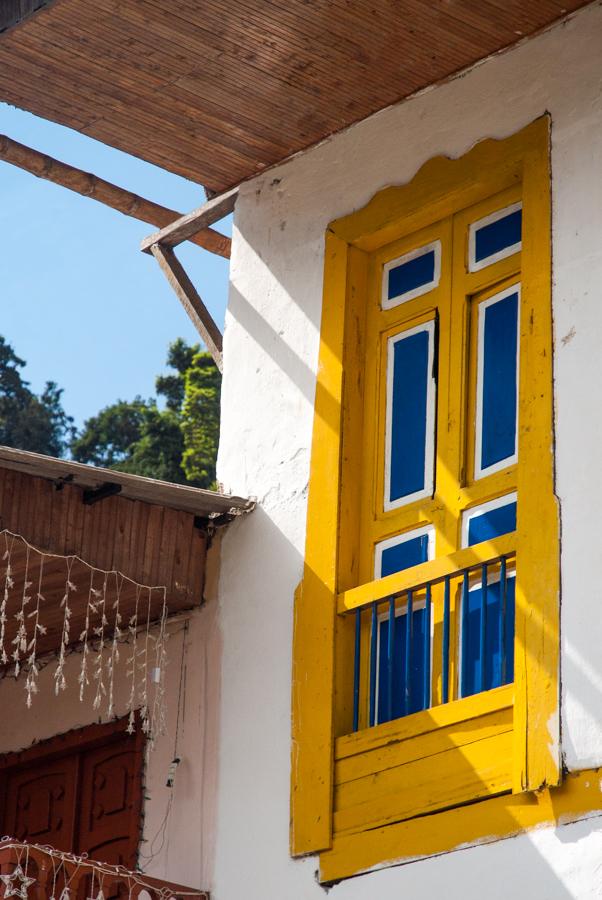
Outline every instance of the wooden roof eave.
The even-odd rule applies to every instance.
[[[244,498],[206,490],[190,486],[170,483],[111,469],[96,467],[22,450],[0,446],[0,467],[51,480],[58,484],[69,483],[79,486],[88,491],[100,491],[108,485],[116,486],[111,490],[107,490],[106,496],[116,492],[122,497],[179,510],[221,524],[230,519],[250,512],[255,506],[254,502]]]

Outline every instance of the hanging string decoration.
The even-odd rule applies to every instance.
[[[109,658],[107,661],[107,669],[109,686],[108,709],[108,717],[112,718],[114,714],[114,691],[115,685],[114,680],[115,668],[118,663],[120,658],[119,649],[119,644],[123,637],[123,633],[121,627],[122,618],[119,607],[120,603],[120,596],[123,585],[124,576],[119,573],[114,573],[116,582],[115,589],[115,594],[116,598],[112,605],[114,611],[113,630],[113,634]]]
[[[76,555],[66,556],[46,552],[30,544],[21,536],[5,530],[0,532],[0,546],[3,550],[0,574],[0,675],[24,676],[25,703],[30,709],[38,692],[41,665],[55,664],[53,675],[55,696],[69,688],[67,657],[73,651],[79,652],[79,673],[73,678],[81,702],[112,718],[117,707],[124,707],[129,717],[128,731],[134,731],[138,722],[151,743],[165,731],[165,680],[168,607],[166,587],[142,585],[116,570],[106,571],[92,566]],[[120,659],[120,645],[126,641],[131,647],[126,661],[127,697],[120,701],[116,694],[120,681],[116,680],[116,668]]]
[[[162,883],[159,879],[146,877],[143,872],[129,870],[120,865],[112,865],[91,859],[84,853],[80,855],[58,850],[49,846],[20,842],[10,837],[0,837],[0,853],[3,867],[12,866],[11,872],[0,875],[0,893],[5,898],[16,897],[20,900],[33,900],[41,895],[53,900],[70,900],[77,897],[84,897],[88,900],[103,900],[107,897],[116,896],[130,900],[141,900],[142,891],[151,900],[210,900],[206,892],[172,884]]]
[[[10,875],[0,875],[0,879],[3,883],[5,888],[4,897],[7,898],[14,896],[18,897],[22,900],[28,900],[28,890],[31,885],[35,883],[35,879],[26,876],[20,864],[16,868]]]
[[[71,580],[71,571],[73,564],[73,559],[67,559],[67,571],[63,595],[60,606],[63,611],[63,621],[61,635],[58,663],[54,674],[55,688],[55,693],[58,697],[59,692],[65,690],[67,686],[64,671],[66,656],[66,649],[69,645],[70,641],[70,629],[71,609],[69,603],[69,592],[76,591],[76,587]]]
[[[7,614],[7,607],[10,591],[14,586],[14,581],[12,577],[12,570],[10,560],[10,551],[14,542],[14,537],[11,536],[10,544],[6,532],[4,535],[6,547],[3,559],[6,566],[5,570],[4,587],[2,598],[0,605],[0,663],[5,666],[9,660],[5,645]]]

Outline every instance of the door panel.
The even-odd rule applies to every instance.
[[[91,858],[132,868],[136,865],[140,830],[142,801],[143,736],[126,734],[124,721],[105,726],[92,726],[43,742],[19,754],[12,754],[0,759],[0,832],[22,840],[50,845],[58,849],[78,853],[86,852]]]
[[[102,858],[105,862],[133,867],[136,861],[135,854],[138,843],[139,815],[138,808],[141,774],[137,765],[135,747],[129,748],[126,742],[122,742],[88,752],[82,759],[81,817],[78,838],[78,852],[86,852],[94,858]]]
[[[70,850],[73,846],[77,783],[78,757],[74,754],[53,761],[15,770],[8,775],[3,833],[14,836],[19,841],[26,840],[31,842],[49,844],[61,850]]]

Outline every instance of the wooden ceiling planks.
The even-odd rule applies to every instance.
[[[475,0],[234,0],[172,0],[168,5],[160,0],[98,0],[93,5],[80,0],[56,0],[0,34],[0,98],[75,129],[207,186],[211,191],[222,191],[380,109],[444,79],[585,5],[588,0]]]

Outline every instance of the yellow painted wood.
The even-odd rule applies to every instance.
[[[567,775],[561,786],[528,794],[508,794],[467,805],[360,833],[337,836],[331,850],[320,855],[320,881],[326,883],[390,864],[401,863],[441,854],[472,844],[487,843],[522,833],[541,826],[561,826],[582,818],[602,815],[602,782],[600,770],[585,770],[579,773]]]
[[[511,706],[506,706],[489,713],[432,729],[425,733],[413,736],[401,741],[389,742],[362,753],[346,757],[335,762],[335,786],[358,780],[385,770],[395,768],[413,761],[435,756],[453,748],[461,747],[469,743],[473,743],[485,738],[511,730],[513,717]],[[364,801],[372,798],[373,794],[371,785],[363,785],[358,782],[354,793]]]
[[[506,141],[484,141],[459,160],[435,159],[426,164],[408,186],[381,191],[365,209],[332,224],[327,240],[323,317],[309,492],[306,563],[302,591],[296,601],[293,694],[292,853],[301,854],[328,847],[332,839],[333,739],[350,727],[352,616],[334,616],[416,585],[517,549],[517,589],[515,685],[503,689],[514,696],[512,747],[504,749],[500,767],[513,762],[513,790],[520,791],[558,782],[558,519],[553,487],[548,121],[545,117]],[[413,244],[420,229],[443,234],[444,275],[436,300],[440,319],[437,474],[435,496],[385,514],[377,501],[382,498],[381,452],[377,443],[382,417],[383,332],[434,312],[433,298],[425,295],[384,314],[379,308],[381,263]],[[472,299],[520,272],[522,281],[518,466],[473,482],[467,442],[474,399],[467,387],[475,356],[470,344]],[[532,811],[534,805],[519,797],[495,799],[336,840],[321,856],[323,879],[337,878],[398,855],[400,845],[438,853],[456,844],[455,824],[438,831],[438,821],[457,823],[470,842],[489,834],[486,810],[504,810],[515,801]],[[523,251],[475,274],[466,272],[465,222],[500,206],[500,198],[523,196]],[[436,526],[436,561],[372,583],[374,542],[429,522]],[[517,532],[485,545],[459,551],[461,515],[469,507],[517,488],[519,497]],[[337,755],[356,741],[377,742],[401,732],[423,713],[336,740]],[[363,613],[361,729],[367,724],[369,613]],[[456,746],[439,755],[447,761],[438,768],[443,795],[449,772],[458,787],[463,751]],[[480,753],[489,737],[469,744],[474,778],[490,764]],[[434,590],[434,648],[441,647],[440,601]],[[452,649],[458,642],[457,593],[452,591]],[[399,771],[399,812],[405,801],[404,764],[384,771]],[[433,699],[440,698],[441,673],[433,669]],[[473,697],[427,711],[435,720],[441,712]],[[425,787],[425,804],[439,802]],[[487,693],[475,698],[475,708],[486,703]],[[450,681],[452,699],[457,678],[454,668]],[[445,266],[451,242],[451,270]],[[519,813],[520,822],[531,821],[528,814]],[[497,785],[494,776],[481,785]]]
[[[460,725],[473,719],[507,709],[512,706],[514,689],[512,685],[507,685],[427,710],[361,731],[338,738],[335,747],[335,759],[338,761],[384,747],[394,745],[451,725]]]
[[[357,487],[362,481],[361,458],[356,449],[362,441],[363,427],[364,368],[365,344],[366,293],[369,257],[351,246],[348,251],[348,290],[346,298],[344,351],[344,377],[341,470],[346,473],[340,484],[338,586],[350,587],[359,581],[359,552],[360,495]],[[349,687],[353,680],[355,634],[355,621],[350,617],[336,617],[335,652],[335,695],[334,699],[335,735],[347,733],[353,728],[353,694]]]
[[[451,282],[451,220],[443,220],[392,243],[372,255],[366,321],[366,392],[363,412],[357,411],[366,423],[362,453],[360,560],[360,583],[372,580],[374,572],[375,543],[421,525],[437,522],[446,508],[439,497],[427,497],[391,510],[384,510],[385,476],[385,460],[387,348],[389,338],[437,318],[439,367],[447,368],[447,339],[440,336],[449,332],[449,313]],[[424,295],[386,310],[381,309],[383,264],[410,251],[436,241],[441,245],[441,271],[439,285]],[[445,379],[439,378],[436,415],[444,416],[446,408],[447,388]],[[444,444],[443,437],[437,448],[439,458]],[[435,484],[440,480],[436,471]],[[438,458],[434,469],[439,470]],[[447,552],[443,545],[439,552]]]
[[[340,469],[345,298],[348,249],[345,243],[330,233],[326,236],[324,300],[316,394],[308,507],[308,523],[303,581],[295,599],[292,689],[291,828],[291,853],[297,856],[330,847],[332,819],[334,654],[334,627],[339,521],[339,483],[333,475]]]
[[[438,218],[442,219],[486,198],[521,182],[524,155],[539,139],[541,118],[516,134],[503,140],[487,139],[478,144],[462,157],[455,159],[438,156],[426,162],[408,184],[387,188],[381,191],[362,209],[330,224],[331,231],[348,243],[370,252],[428,226],[435,220],[433,209],[437,210]]]
[[[435,755],[406,761],[400,753],[402,763],[337,786],[335,790],[334,817],[334,832],[362,831],[393,822],[511,790],[512,783],[512,758],[513,736],[511,723],[506,723],[504,728],[476,728],[475,740],[458,746],[446,731],[438,733],[444,743],[447,736],[448,746]],[[424,743],[437,743],[437,733]]]
[[[554,490],[554,459],[551,284],[551,211],[549,153],[549,119],[545,117],[532,125],[533,137],[526,149],[524,165],[523,232],[528,239],[523,241],[523,274],[522,278],[520,384],[518,450],[519,454],[518,481],[519,504],[518,515],[515,664],[516,706],[515,791],[559,784],[561,778],[559,716],[559,512]]]
[[[426,562],[391,575],[340,593],[337,598],[337,611],[343,613],[402,592],[422,586],[431,581],[440,579],[464,569],[493,561],[500,556],[511,553],[516,545],[516,532],[498,537],[493,541],[487,541]]]

